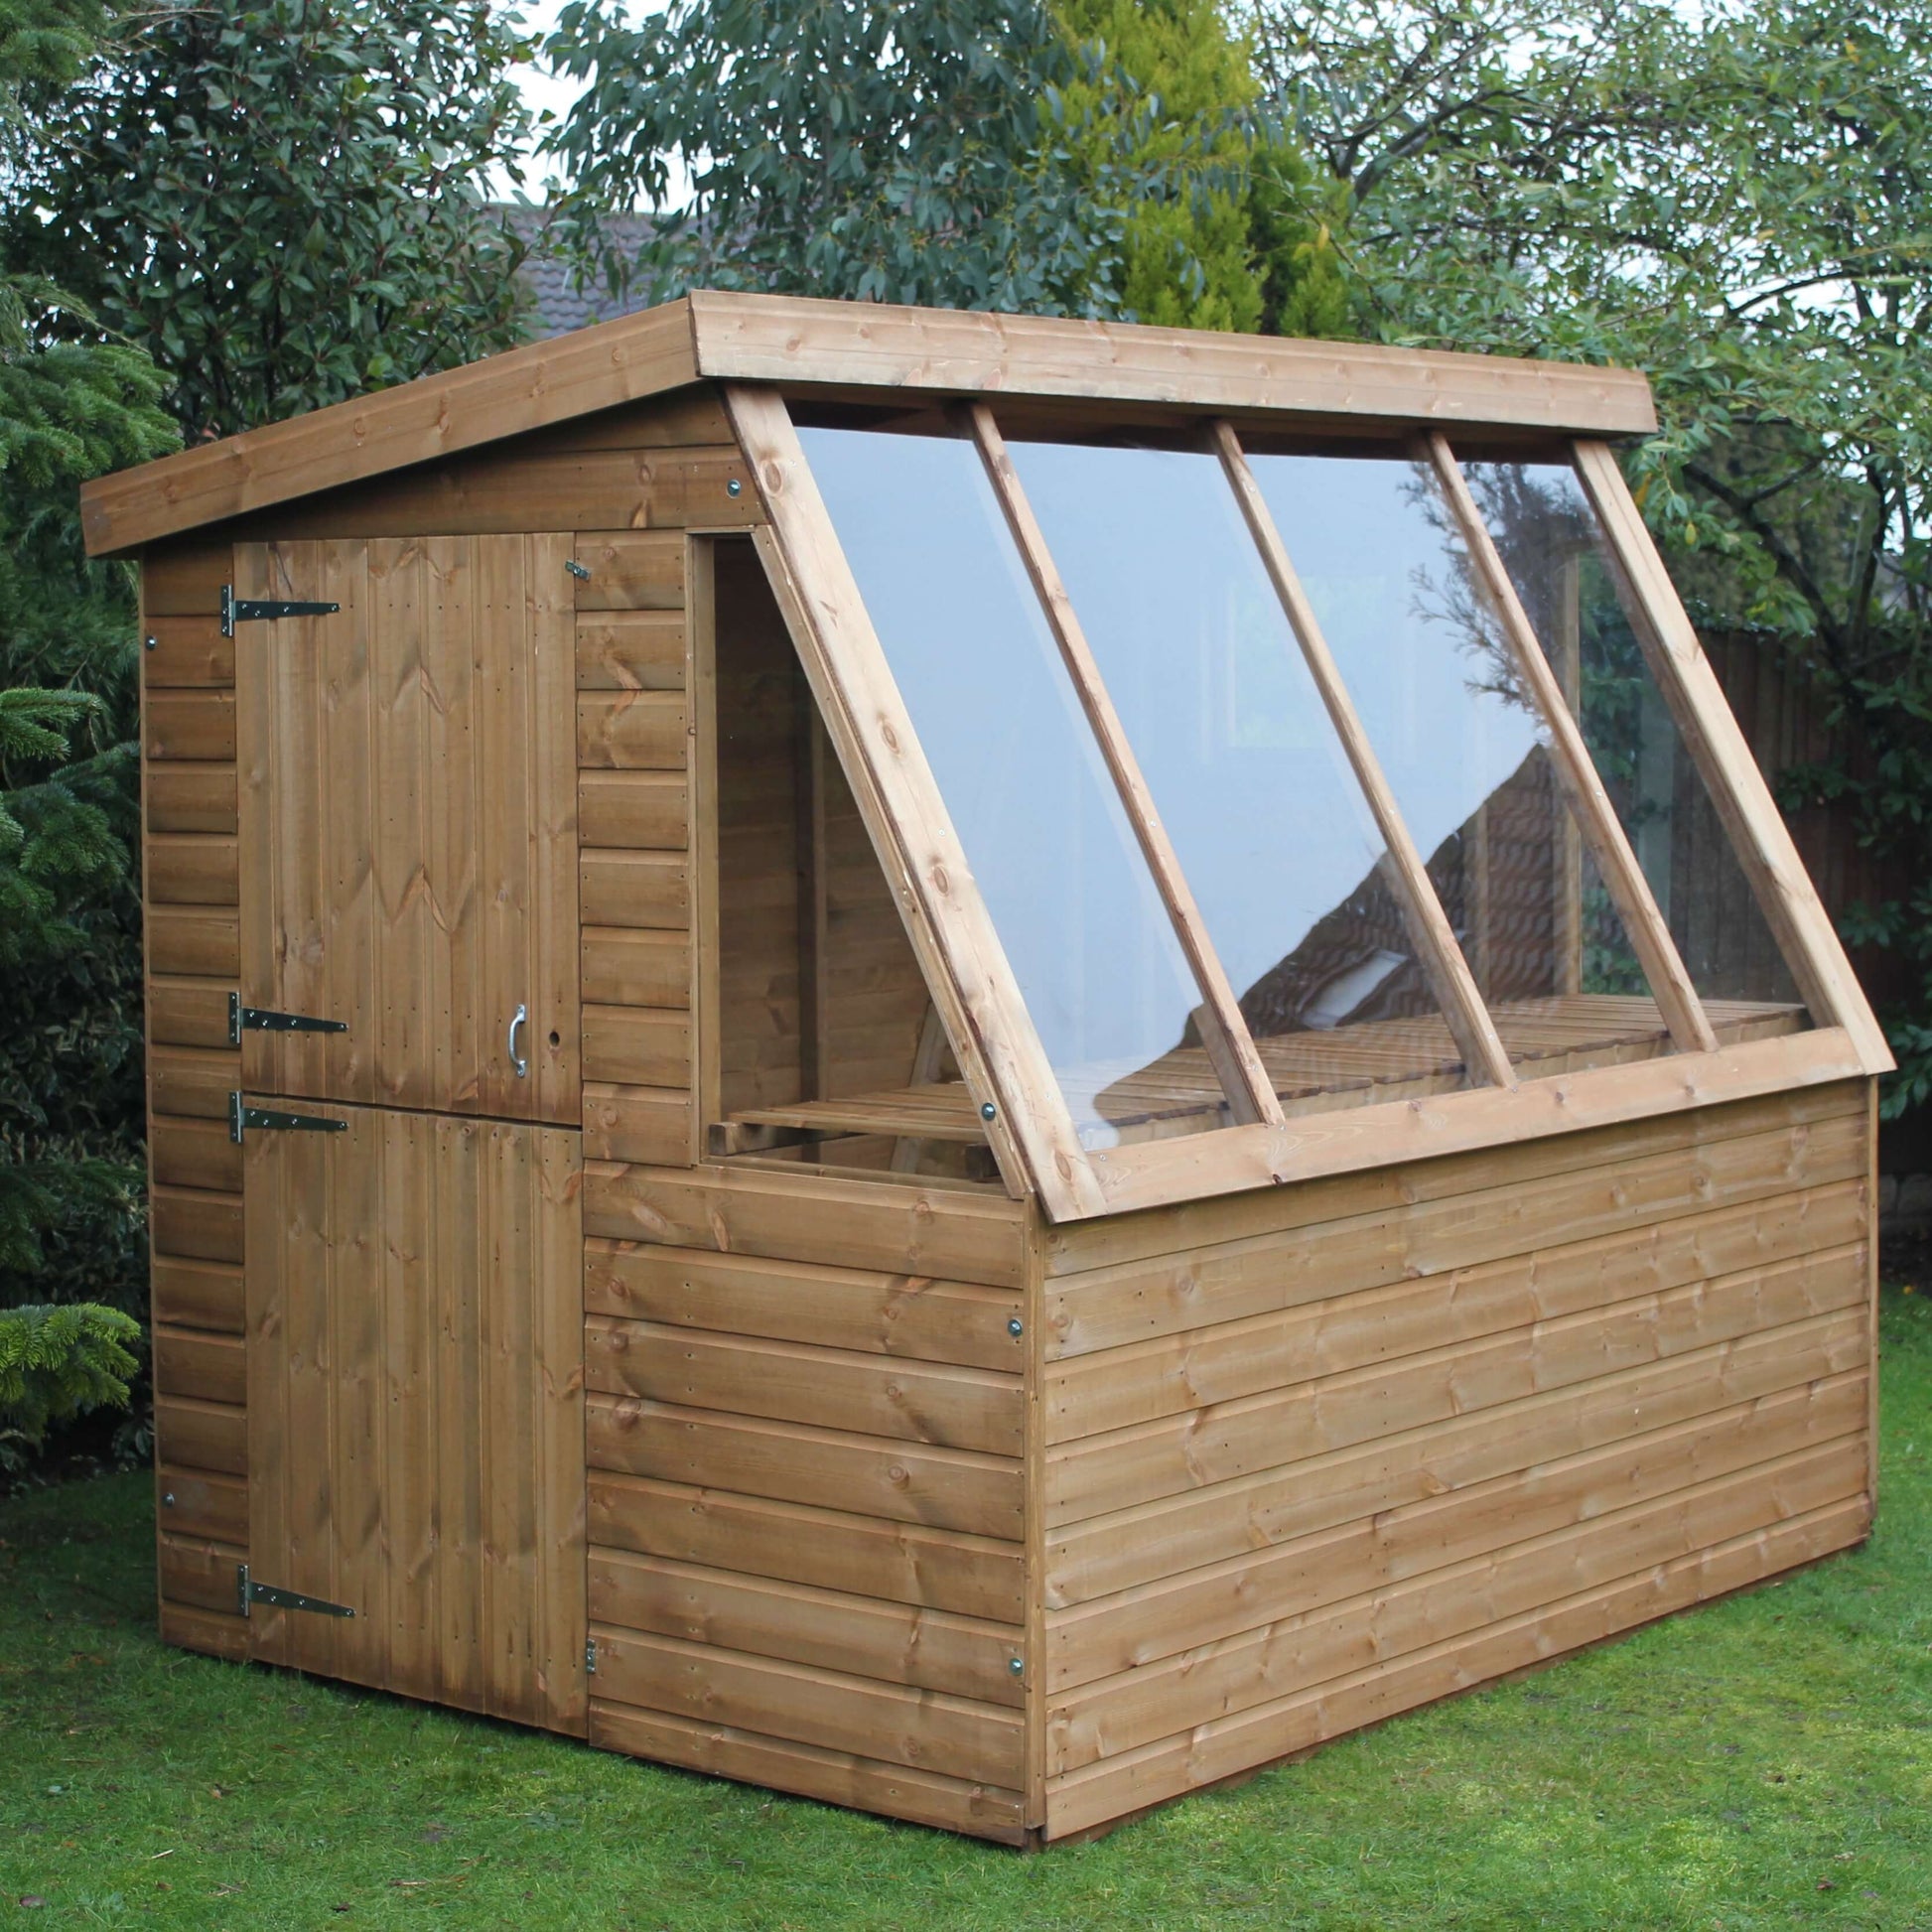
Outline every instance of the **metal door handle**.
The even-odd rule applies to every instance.
[[[520,1079],[527,1076],[527,1060],[517,1053],[517,1033],[527,1022],[526,1006],[519,1004],[509,1024],[507,1038],[507,1051],[515,1076]]]

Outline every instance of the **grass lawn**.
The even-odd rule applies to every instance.
[[[0,1924],[288,1927],[422,1924],[658,1928],[1334,1928],[1932,1926],[1932,1305],[1891,1294],[1885,1312],[1883,1504],[1867,1549],[1509,1685],[1402,1719],[1231,1792],[1182,1802],[1103,1841],[1033,1858],[620,1759],[559,1740],[366,1694],[164,1650],[153,1636],[150,1492],[145,1478],[115,1476],[26,1495],[0,1507]]]

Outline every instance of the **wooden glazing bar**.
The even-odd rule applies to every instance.
[[[1580,829],[1618,911],[1676,1046],[1682,1051],[1712,1051],[1719,1044],[1692,981],[1564,696],[1563,688],[1542,648],[1447,437],[1437,430],[1427,438],[1430,460],[1467,548],[1485,597],[1499,623],[1516,670],[1550,734],[1554,765]]]
[[[1424,970],[1473,1081],[1507,1089],[1516,1084],[1510,1061],[1353,706],[1309,601],[1231,424],[1218,419],[1211,428],[1222,466],[1386,847],[1385,873]]]
[[[1577,473],[1608,546],[1640,646],[1809,1010],[1818,1026],[1842,1028],[1852,1038],[1868,1073],[1891,1071],[1893,1058],[1747,744],[1691,624],[1609,447],[1582,438],[1574,446]]]
[[[1236,1122],[1281,1122],[1283,1112],[1149,789],[991,410],[977,401],[967,411],[973,438],[1061,656],[1203,1002],[1194,1017]]]

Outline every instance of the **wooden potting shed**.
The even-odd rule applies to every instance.
[[[161,1619],[167,1639],[551,1727],[622,1752],[1017,1844],[1076,1834],[1859,1542],[1873,1507],[1873,1087],[1888,1052],[1628,493],[1612,447],[1655,426],[1640,375],[1576,365],[736,295],[704,294],[105,479],[84,492],[90,548],[143,560],[144,787]]]

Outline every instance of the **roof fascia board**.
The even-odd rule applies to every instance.
[[[109,555],[252,511],[664,392],[698,380],[689,305],[683,300],[318,410],[96,480],[81,489],[82,523],[89,555]]]
[[[1253,411],[1393,420],[1411,424],[1521,429],[1611,438],[1654,433],[1657,422],[1648,380],[1639,372],[1595,365],[1078,321],[696,290],[689,296],[699,375],[715,379],[997,396],[1003,394],[1197,407],[1204,413]]]

